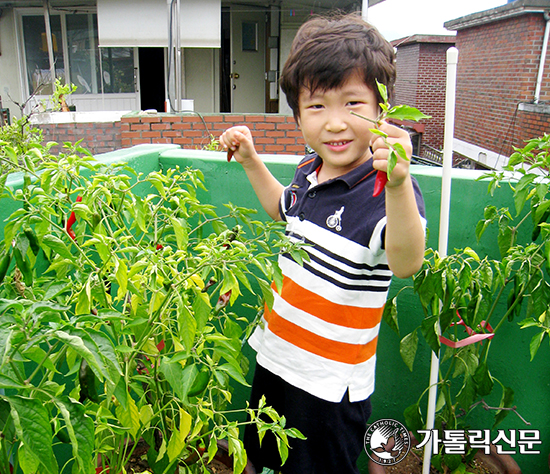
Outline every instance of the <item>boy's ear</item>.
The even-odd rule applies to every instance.
[[[301,130],[301,124],[300,117],[298,116],[296,116],[295,119],[299,130]]]

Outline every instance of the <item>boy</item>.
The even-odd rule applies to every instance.
[[[409,173],[409,162],[399,159],[382,195],[372,197],[377,170],[386,171],[389,151],[383,139],[370,131],[372,124],[350,112],[374,119],[378,116],[380,101],[376,80],[391,89],[395,79],[394,50],[377,30],[355,15],[315,18],[305,23],[298,32],[281,75],[281,85],[306,142],[315,152],[301,160],[291,185],[286,188],[273,177],[255,151],[250,130],[242,125],[230,128],[219,139],[243,167],[263,207],[272,218],[286,220],[288,236],[305,242],[310,261],[301,266],[285,255],[279,261],[284,277],[282,293],[274,292],[274,305],[250,339],[250,344],[257,352],[257,365],[253,383],[250,406],[256,406],[260,397],[265,394],[267,403],[287,418],[287,426],[297,428],[307,437],[306,441],[292,440],[288,460],[282,468],[274,439],[266,436],[260,448],[255,430],[245,431],[245,444],[249,457],[259,473],[264,466],[289,474],[354,473],[371,411],[369,398],[374,389],[375,354],[379,325],[392,274],[402,278],[410,277],[421,267],[424,255],[424,205],[418,185]],[[379,128],[388,135],[387,142],[402,144],[410,158],[412,149],[408,132],[384,122]]]

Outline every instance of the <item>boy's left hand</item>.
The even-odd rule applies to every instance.
[[[397,163],[391,174],[385,187],[398,187],[406,180],[409,174],[410,159],[412,155],[412,145],[409,134],[406,130],[383,121],[378,128],[387,135],[386,141],[391,144],[399,143],[405,149],[406,155],[409,161],[405,160],[398,156]],[[378,170],[386,172],[388,165],[388,159],[390,154],[390,150],[385,142],[383,137],[374,134],[371,140],[371,146],[373,153],[373,167]]]

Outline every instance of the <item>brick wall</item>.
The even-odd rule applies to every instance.
[[[147,115],[133,113],[122,117],[121,122],[105,123],[44,124],[37,126],[43,130],[44,141],[54,141],[61,144],[65,141],[75,142],[82,139],[81,145],[95,154],[102,153],[145,143],[168,143],[177,144],[184,148],[200,149],[209,144],[211,137],[218,138],[224,130],[234,125],[243,124],[250,128],[255,141],[256,149],[261,153],[286,154],[305,154],[305,143],[293,117],[280,115],[242,114],[206,114],[202,116],[204,122],[198,114],[165,114]]]
[[[547,113],[534,120],[527,114],[517,111],[519,104],[532,102],[534,97],[545,26],[545,22],[542,14],[526,14],[519,16],[457,31],[457,47],[459,51],[455,124],[455,137],[505,155],[512,153],[512,146],[521,146],[524,140],[549,132]],[[540,100],[550,101],[550,49],[547,54]]]
[[[170,143],[177,144],[185,148],[201,148],[209,143],[211,134],[217,139],[227,128],[236,125],[245,125],[249,127],[253,136],[257,151],[261,153],[304,154],[305,143],[293,117],[280,115],[242,114],[206,114],[201,117],[196,114],[173,115],[165,114],[159,114],[155,116],[147,116],[136,114],[123,116],[121,129],[122,147],[128,147],[143,143]]]
[[[530,138],[538,137],[543,135],[543,133],[550,133],[550,110],[546,110],[546,113],[540,113],[528,111],[518,111],[517,124],[512,130],[510,134],[514,139],[515,146],[520,147],[524,146],[524,140],[528,140]]]
[[[62,146],[64,142],[69,142],[74,143],[79,140],[82,140],[81,146],[88,149],[94,154],[98,154],[122,148],[121,133],[121,122],[109,122],[107,123],[71,123],[49,124],[33,125],[42,130],[45,144],[50,141],[56,142],[60,146],[53,147],[51,152],[56,153],[62,151]]]
[[[443,149],[446,78],[446,52],[448,48],[454,46],[454,37],[446,36],[415,35],[404,40],[397,40],[393,43],[397,48],[397,74],[394,104],[404,104],[415,107],[431,117],[431,119],[421,121],[425,126],[422,136],[422,144],[431,146],[438,149]]]
[[[396,70],[397,74],[395,86],[395,95],[394,104],[405,104],[410,106],[417,107],[418,75],[419,70],[418,63],[420,52],[420,43],[413,43],[397,47],[397,51]]]

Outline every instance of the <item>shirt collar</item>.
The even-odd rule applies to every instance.
[[[340,180],[346,183],[350,189],[358,184],[369,175],[375,171],[372,165],[372,159],[370,159],[356,168],[343,175],[330,180],[325,183],[328,183]],[[317,169],[322,165],[322,159],[316,154],[305,157],[303,164],[300,168],[300,170],[304,175],[306,180],[315,185],[312,179],[314,174],[315,182],[317,177],[316,174]]]

